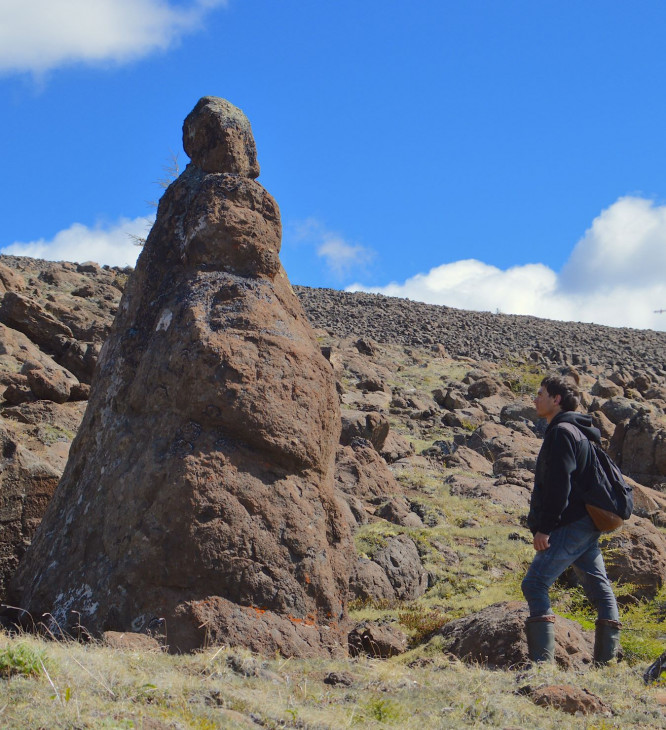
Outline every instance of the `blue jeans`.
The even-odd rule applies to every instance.
[[[537,552],[522,583],[522,591],[528,603],[531,617],[551,614],[551,607],[548,593],[550,587],[561,574],[572,564],[587,597],[597,610],[598,618],[618,621],[619,617],[617,605],[605,568],[598,542],[600,533],[588,515],[576,521],[556,529],[550,535],[550,547],[544,551]]]

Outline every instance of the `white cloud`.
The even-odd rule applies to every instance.
[[[666,313],[658,314],[653,310],[666,309],[666,207],[638,197],[623,197],[601,213],[575,247],[569,259],[559,274],[542,264],[527,264],[503,270],[475,260],[464,260],[441,265],[424,274],[417,274],[401,283],[395,282],[382,287],[368,287],[358,283],[347,287],[348,291],[368,291],[465,309],[530,315],[559,320],[593,322],[601,324],[666,330]]]
[[[290,243],[304,243],[314,246],[318,256],[323,259],[330,272],[341,279],[346,276],[353,270],[363,270],[375,259],[375,253],[372,249],[346,241],[340,234],[329,230],[315,218],[309,218],[291,226],[285,237],[289,239]]]
[[[39,74],[57,67],[74,63],[126,62],[169,47],[179,40],[182,35],[199,28],[206,13],[214,7],[226,4],[226,0],[192,0],[187,6],[171,4],[166,0],[0,0],[0,72],[31,72]]]
[[[1,249],[2,254],[22,256],[58,261],[70,261],[74,262],[95,261],[101,264],[115,265],[119,266],[134,265],[141,249],[136,244],[136,237],[145,238],[153,221],[148,217],[140,217],[132,220],[122,219],[113,225],[105,227],[100,225],[93,228],[77,223],[59,232],[50,240],[41,239],[33,242],[16,242]]]

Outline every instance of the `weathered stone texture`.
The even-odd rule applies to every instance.
[[[331,367],[325,361],[278,259],[282,228],[275,200],[256,182],[247,143],[241,150],[233,139],[209,137],[209,115],[226,114],[227,103],[205,101],[187,119],[193,161],[160,200],[157,219],[126,288],[112,331],[102,350],[87,410],[59,487],[13,584],[20,605],[38,616],[49,611],[63,628],[69,627],[75,609],[83,625],[95,635],[107,630],[140,631],[156,617],[165,617],[170,647],[185,651],[212,640],[298,655],[342,650],[351,546],[348,529],[334,498],[333,469],[341,418]],[[239,110],[217,120],[219,128],[236,130]],[[214,173],[202,170],[216,141]]]

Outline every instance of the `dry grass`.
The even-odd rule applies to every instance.
[[[14,676],[0,680],[0,728],[236,728],[261,726],[267,728],[457,728],[461,727],[540,728],[650,728],[666,726],[657,699],[660,689],[644,687],[638,670],[625,664],[579,673],[565,673],[551,666],[526,672],[494,671],[462,664],[445,656],[435,642],[392,660],[300,660],[277,658],[266,660],[241,650],[211,649],[188,656],[149,653],[121,652],[94,644],[45,642],[33,637],[10,638],[0,634],[0,643],[4,648],[18,641],[44,656],[43,669],[37,676]],[[612,717],[572,717],[556,710],[539,708],[516,690],[526,685],[534,687],[545,684],[572,684],[595,693],[613,709]],[[323,680],[331,672],[347,673],[352,684],[327,685]]]
[[[361,526],[355,535],[356,551],[370,557],[391,535],[408,534],[414,541],[433,585],[422,598],[410,603],[353,605],[351,619],[390,620],[408,634],[415,649],[394,659],[304,660],[259,657],[241,649],[217,648],[186,656],[118,651],[94,643],[46,642],[36,637],[0,635],[0,728],[201,728],[461,728],[665,728],[666,718],[658,701],[664,689],[643,686],[641,675],[648,663],[663,651],[663,622],[666,617],[666,587],[653,601],[625,607],[622,618],[628,630],[621,635],[626,661],[601,669],[567,673],[551,666],[523,672],[495,671],[464,664],[446,655],[440,639],[422,643],[441,624],[499,601],[521,599],[520,582],[533,552],[515,509],[493,504],[488,500],[453,496],[443,480],[455,471],[433,463],[399,471],[397,477],[407,498],[417,504],[426,524],[423,528],[408,528],[380,520]],[[428,353],[387,347],[384,355],[395,376],[393,386],[427,394],[444,383],[461,379],[474,364],[431,358]],[[611,716],[573,717],[552,709],[539,708],[518,689],[528,685],[534,688],[546,684],[571,684],[594,693],[613,709]],[[563,585],[553,591],[555,610],[591,628],[592,615],[580,591]],[[391,417],[393,429],[410,437],[419,451],[440,438],[452,438],[453,430],[437,426],[411,435],[404,419]],[[509,363],[502,374],[516,392],[528,392],[541,375],[535,367]],[[352,683],[332,685],[323,681],[330,672],[346,673]],[[345,387],[356,387],[351,377]],[[2,656],[10,669],[3,671]]]

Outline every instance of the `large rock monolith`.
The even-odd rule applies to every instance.
[[[333,490],[335,448],[340,434],[340,414],[331,365],[324,359],[279,260],[281,225],[277,203],[255,179],[259,172],[251,126],[242,112],[222,99],[204,97],[186,119],[183,130],[184,145],[192,161],[160,200],[157,217],[123,296],[112,331],[101,352],[87,410],[63,476],[30,549],[13,580],[14,601],[38,620],[47,613],[52,626],[65,631],[79,623],[95,636],[105,631],[145,631],[161,625],[172,650],[190,650],[212,643],[240,644],[257,651],[303,656],[344,651],[347,585],[353,548]]]

